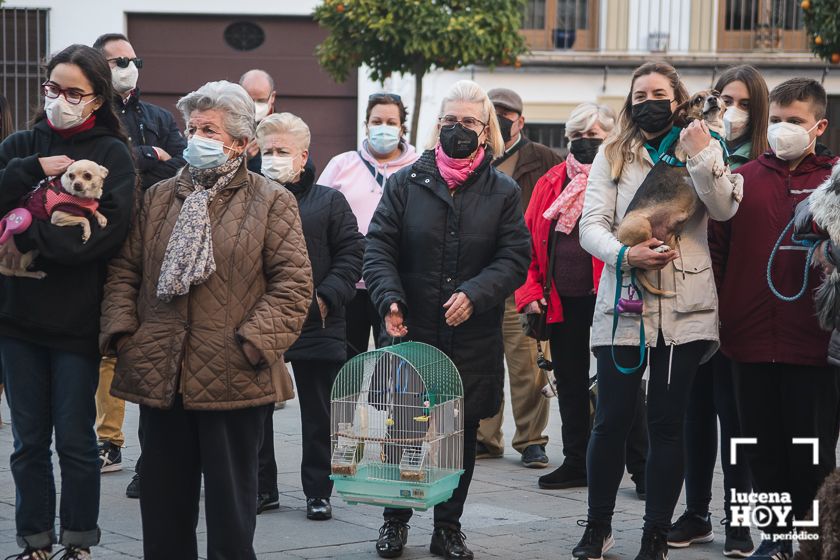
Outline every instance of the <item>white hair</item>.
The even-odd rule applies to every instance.
[[[444,116],[444,112],[447,104],[456,101],[482,104],[482,119],[488,123],[486,132],[487,134],[485,143],[492,151],[496,158],[503,153],[505,149],[495,109],[486,92],[475,82],[468,80],[461,80],[454,84],[443,98],[440,105],[438,119]],[[439,124],[433,128],[428,148],[434,148],[438,141],[440,130]]]
[[[300,151],[308,150],[311,139],[311,134],[308,126],[300,117],[288,112],[271,114],[262,120],[257,127],[256,132],[256,140],[261,149],[263,148],[262,142],[267,135],[274,134],[290,134],[295,140]]]
[[[242,86],[226,81],[209,82],[178,100],[176,107],[183,115],[185,122],[188,122],[192,112],[197,110],[202,111],[214,109],[221,110],[223,114],[223,121],[222,125],[225,131],[235,139],[249,140],[254,137],[255,117],[255,109],[254,102]]]
[[[568,139],[572,134],[585,132],[589,130],[597,123],[603,131],[609,135],[614,128],[616,121],[616,116],[614,111],[610,107],[590,102],[586,102],[579,105],[573,109],[565,125],[565,134]]]

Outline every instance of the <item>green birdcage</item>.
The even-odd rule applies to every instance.
[[[450,359],[435,347],[417,342],[407,342],[364,353],[352,358],[340,371],[333,385],[331,395],[332,450],[331,471],[336,491],[346,502],[425,510],[450,498],[463,472],[463,387],[459,373]]]

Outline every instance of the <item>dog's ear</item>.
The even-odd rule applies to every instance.
[[[673,121],[675,126],[677,126],[681,128],[685,128],[689,123],[688,114],[688,108],[690,107],[691,99],[688,99],[676,107],[674,111],[674,117]]]
[[[100,172],[103,179],[107,177],[109,173],[109,170],[105,167],[100,165],[98,166],[100,171]]]

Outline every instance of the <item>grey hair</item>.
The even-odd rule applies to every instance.
[[[586,102],[579,105],[573,109],[565,126],[565,134],[568,139],[572,134],[585,132],[589,130],[597,123],[603,131],[609,135],[615,127],[616,117],[615,113],[610,107],[590,102]]]
[[[249,75],[256,74],[261,75],[268,81],[270,90],[273,91],[275,90],[275,84],[273,79],[270,74],[266,71],[261,69],[251,69],[242,75],[239,80],[239,85],[243,85],[244,82]]]
[[[213,109],[221,110],[223,114],[223,127],[225,131],[236,139],[250,140],[254,136],[255,120],[255,107],[253,101],[242,86],[226,81],[209,82],[178,100],[176,107],[183,115],[185,122],[189,122],[189,118],[192,112],[197,110],[202,111]]]
[[[299,117],[289,112],[271,114],[262,120],[257,127],[256,132],[256,140],[262,150],[262,141],[267,135],[274,134],[288,134],[295,138],[298,148],[302,151],[309,149],[311,138],[310,130],[307,124]]]

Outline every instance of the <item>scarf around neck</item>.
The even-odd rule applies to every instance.
[[[543,214],[544,218],[550,221],[558,220],[555,230],[567,234],[571,233],[582,213],[585,196],[585,191],[591,166],[591,164],[583,164],[577,161],[570,152],[566,159],[566,173],[570,181],[557,198]]]
[[[157,298],[167,303],[177,296],[188,294],[191,286],[203,283],[215,272],[216,266],[213,251],[212,232],[209,214],[209,204],[219,191],[229,184],[244,161],[244,156],[238,156],[215,168],[206,169],[188,168],[195,189],[184,201],[166,248],[157,287]]]
[[[438,169],[442,177],[445,181],[449,189],[453,190],[465,182],[474,169],[483,161],[485,154],[485,148],[481,145],[472,158],[456,159],[451,157],[444,153],[440,145],[435,148],[435,158]]]

